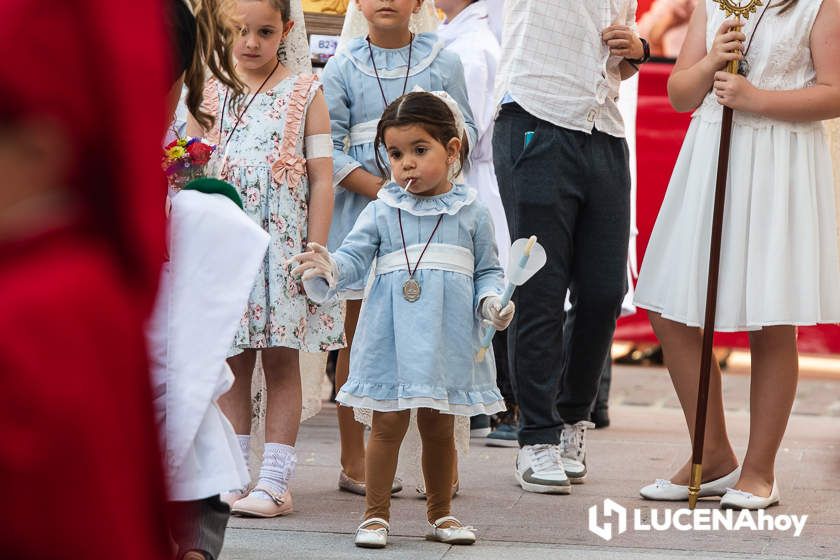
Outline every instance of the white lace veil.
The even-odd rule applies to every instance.
[[[312,73],[312,66],[302,4],[301,0],[292,0],[290,8],[290,19],[295,22],[294,27],[285,40],[278,51],[278,55],[282,64],[293,74],[308,74]]]
[[[344,22],[338,46],[339,50],[351,40],[358,37],[365,37],[368,33],[368,23],[361,11],[357,8],[355,0],[350,0]],[[439,21],[435,9],[433,0],[423,0],[420,11],[416,14],[412,15],[409,25],[410,30],[415,34],[427,32],[434,32],[438,29]]]
[[[443,101],[448,106],[454,117],[456,127],[458,134],[461,139],[466,139],[466,122],[462,112],[457,102],[449,95],[444,91],[431,91],[430,93]],[[464,182],[463,172],[469,165],[469,161],[454,162],[450,167],[450,179],[458,183]],[[423,91],[421,88],[417,87],[412,91]]]

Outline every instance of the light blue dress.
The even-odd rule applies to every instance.
[[[505,409],[503,399],[496,385],[496,371],[491,351],[480,364],[475,361],[481,338],[480,302],[484,297],[502,294],[504,287],[503,271],[499,263],[490,213],[477,198],[476,191],[463,185],[456,185],[447,193],[433,197],[418,197],[405,192],[392,182],[380,191],[378,199],[367,206],[340,248],[332,254],[337,266],[337,285],[329,289],[323,279],[317,278],[304,283],[310,298],[318,302],[334,297],[342,290],[366,278],[372,262],[377,257],[376,274],[361,313],[351,352],[349,377],[336,398],[344,405],[381,411],[393,411],[424,407],[458,415],[493,414]],[[442,215],[441,221],[414,277],[422,287],[420,299],[412,303],[403,298],[403,284],[409,279],[398,218],[398,209],[401,213],[405,239],[412,268]]]
[[[373,144],[377,122],[386,108],[365,38],[355,38],[339,51],[327,64],[322,77],[331,120],[331,129],[334,147],[334,172],[335,198],[333,216],[328,245],[330,250],[337,249],[350,231],[364,208],[372,201],[368,197],[348,191],[339,185],[352,171],[360,167],[376,176],[380,174],[376,166]],[[465,84],[463,67],[457,54],[442,50],[444,46],[433,33],[421,33],[414,38],[411,55],[411,64],[407,84],[404,88],[409,52],[409,46],[397,49],[388,49],[372,46],[374,60],[388,104],[418,87],[425,91],[445,91],[458,103],[464,115],[469,145],[475,146],[477,134]],[[351,289],[359,290],[365,287],[363,280]],[[383,159],[386,164],[388,160],[383,149]]]

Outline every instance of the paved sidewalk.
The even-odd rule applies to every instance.
[[[610,397],[611,406],[620,405],[643,406],[657,408],[680,409],[680,405],[669,379],[667,369],[655,367],[642,367],[614,366],[616,374]],[[840,360],[837,361],[838,373],[830,378],[824,375],[816,375],[812,372],[804,371],[800,374],[796,400],[793,411],[793,415],[824,416],[840,417]],[[749,385],[750,379],[748,370],[736,367],[726,371],[723,377],[725,404],[726,410],[732,412],[749,412]]]
[[[796,538],[789,532],[749,531],[683,532],[673,529],[663,532],[629,530],[607,542],[588,530],[588,509],[608,498],[629,509],[642,508],[642,519],[650,519],[650,508],[675,509],[683,505],[646,502],[637,497],[638,488],[658,477],[668,477],[688,456],[687,434],[680,409],[669,406],[672,390],[663,369],[615,367],[611,413],[613,426],[588,435],[590,475],[585,485],[574,486],[571,496],[548,496],[522,492],[512,476],[515,450],[484,447],[481,440],[474,440],[470,454],[461,458],[462,493],[453,502],[453,513],[478,528],[479,542],[471,547],[451,547],[421,540],[425,529],[424,502],[413,497],[410,485],[392,503],[392,542],[385,551],[355,549],[351,538],[364,509],[364,498],[337,491],[338,439],[334,406],[326,405],[320,415],[303,424],[299,440],[299,463],[293,489],[295,513],[289,517],[269,520],[232,519],[222,560],[303,559],[479,559],[514,558],[518,560],[614,558],[620,560],[690,558],[694,560],[840,558],[840,491],[837,484],[840,467],[840,428],[833,403],[818,404],[840,396],[840,381],[803,380],[796,406],[801,413],[793,415],[777,463],[782,503],[767,513],[809,515],[802,537]],[[742,455],[747,441],[748,419],[745,408],[747,376],[726,375],[729,430],[738,453]],[[700,507],[718,510],[716,500],[702,500]]]

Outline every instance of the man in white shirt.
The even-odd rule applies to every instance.
[[[520,427],[516,477],[523,489],[531,492],[569,494],[572,483],[582,483],[586,475],[585,435],[602,368],[607,358],[625,290],[630,214],[630,172],[622,118],[616,103],[621,80],[632,76],[649,56],[648,48],[635,31],[636,0],[570,2],[566,0],[506,0],[501,59],[495,92],[501,105],[495,128],[493,146],[495,167],[512,239],[537,235],[549,256],[548,264],[532,279],[514,293],[518,313],[508,332],[511,375],[520,409]],[[572,309],[565,315],[564,302],[567,289],[571,292]]]

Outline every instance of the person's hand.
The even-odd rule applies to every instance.
[[[610,48],[610,55],[634,60],[644,58],[644,47],[637,33],[629,27],[625,25],[613,25],[606,28],[602,31],[602,40]]]
[[[488,296],[482,301],[481,312],[482,318],[489,322],[497,331],[501,331],[507,328],[511,322],[514,315],[515,309],[514,303],[511,301],[503,308],[501,308],[501,302],[499,296]]]
[[[723,71],[718,71],[715,75],[715,79],[713,89],[719,103],[734,110],[753,112],[757,112],[757,98],[759,90],[754,86],[743,76]]]
[[[747,36],[742,32],[732,30],[742,24],[737,18],[729,18],[723,22],[719,29],[711,47],[706,57],[711,67],[716,71],[724,69],[729,62],[735,60],[740,61],[743,57],[742,48]]]
[[[307,246],[308,251],[297,255],[291,258],[290,262],[300,263],[291,272],[293,276],[301,278],[301,280],[309,280],[315,277],[320,277],[325,279],[330,288],[334,288],[337,280],[337,268],[335,263],[327,249],[318,243],[310,242]]]

